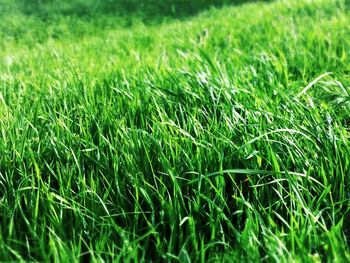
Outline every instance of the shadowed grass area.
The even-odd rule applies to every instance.
[[[165,0],[161,1],[157,0],[81,0],[69,1],[65,0],[61,1],[53,0],[21,0],[17,2],[18,7],[26,13],[41,16],[46,18],[55,15],[72,15],[81,17],[94,16],[97,14],[116,14],[126,16],[134,15],[136,14],[143,17],[145,21],[150,20],[160,19],[163,17],[182,17],[195,14],[210,7],[228,5],[235,5],[250,2],[253,0],[194,0],[190,1],[184,0]]]
[[[193,1],[181,0],[168,0],[164,1],[152,0],[135,1],[125,0],[76,0],[72,1],[44,0],[37,0],[33,1],[21,0],[14,1],[4,0],[0,0],[0,36],[3,40],[0,45],[5,45],[8,39],[13,39],[18,42],[29,41],[33,44],[38,43],[42,43],[51,38],[80,38],[85,35],[98,34],[106,30],[118,27],[125,27],[129,28],[133,25],[138,24],[155,25],[168,22],[174,19],[185,19],[208,9],[231,5],[237,5],[254,1],[248,0],[197,0]]]
[[[11,1],[7,0],[0,0],[0,37],[4,39],[0,44],[5,44],[8,37],[13,38],[17,41],[22,42],[22,40],[42,43],[46,41],[50,38],[64,38],[81,37],[85,35],[98,34],[102,31],[119,27],[125,27],[129,28],[135,24],[157,25],[175,19],[185,19],[208,9],[231,5],[237,5],[254,1],[250,0],[197,0],[193,1],[181,0],[167,0],[163,1],[155,0],[78,0],[71,1],[65,0],[36,0],[32,1],[24,0]],[[270,0],[262,0],[259,2],[267,2]]]
[[[61,15],[58,24],[20,13],[5,15],[1,22],[0,85],[0,261],[75,261],[79,260],[127,262],[145,261],[196,262],[226,262],[258,261],[295,262],[349,261],[350,217],[350,117],[350,15],[346,1],[325,0],[301,1],[285,0],[271,3],[252,3],[209,10],[185,19],[174,19],[148,25],[137,19],[128,27],[120,26],[124,18],[107,15],[90,19]]]

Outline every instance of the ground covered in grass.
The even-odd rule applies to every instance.
[[[349,2],[342,0],[288,0],[239,4],[197,12],[195,4],[189,12],[180,12],[182,4],[166,10],[165,16],[151,10],[145,15],[139,10],[132,14],[109,12],[97,5],[87,5],[84,13],[73,12],[77,7],[65,3],[61,9],[54,6],[55,1],[38,1],[28,6],[25,0],[14,2],[1,0],[0,35],[0,260],[75,261],[81,259],[136,262],[145,260],[177,262],[244,261],[309,262],[334,261],[350,261],[350,19]]]

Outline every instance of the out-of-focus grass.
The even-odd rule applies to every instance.
[[[165,16],[174,17],[182,17],[195,14],[210,7],[219,7],[225,5],[235,5],[255,1],[270,1],[268,0],[194,0],[190,1],[184,0],[165,0],[161,1],[157,0],[76,0],[72,1],[66,0],[20,0],[14,1],[6,0],[2,0],[3,6],[12,11],[16,9],[26,14],[33,15],[45,18],[51,17],[57,15],[71,15],[81,17],[86,17],[99,15],[114,14],[125,16],[137,15],[149,20],[159,19]]]
[[[349,261],[349,193],[350,155],[349,106],[350,38],[349,13],[345,1],[283,1],[271,3],[255,3],[209,10],[196,16],[147,25],[135,16],[126,28],[121,16],[104,15],[90,19],[69,15],[55,16],[55,22],[21,12],[4,14],[0,26],[0,178],[0,260],[74,261],[80,259],[126,261],[261,261]]]

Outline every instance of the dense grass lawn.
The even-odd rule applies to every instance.
[[[133,6],[119,12],[111,7],[120,2],[82,1],[16,1],[0,0],[0,261],[43,261],[72,262],[80,260],[127,262],[154,261],[159,262],[238,262],[245,261],[292,262],[350,262],[350,5],[347,0],[288,0],[244,3],[211,7],[209,1],[197,0],[188,11],[186,1],[159,3],[159,10],[154,11],[157,0],[136,10]]]

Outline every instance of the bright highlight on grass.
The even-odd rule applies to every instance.
[[[350,6],[346,0],[288,0],[244,3],[209,8],[208,1],[194,1],[186,10],[186,4],[160,5],[144,6],[144,13],[131,4],[120,13],[100,1],[63,1],[59,9],[55,1],[29,2],[24,0],[13,2],[3,0],[0,6],[0,84],[0,261],[42,261],[73,262],[81,260],[124,262],[162,261],[171,262],[275,262],[350,262]]]

